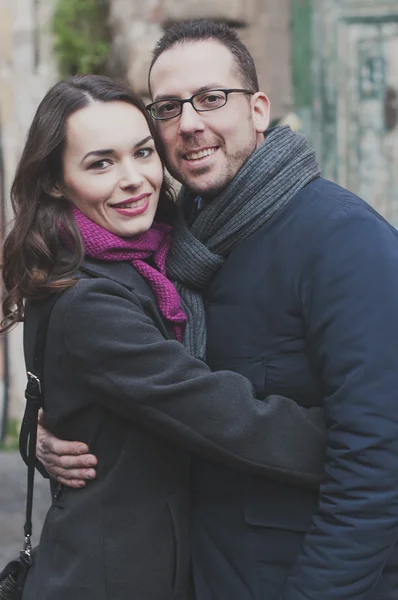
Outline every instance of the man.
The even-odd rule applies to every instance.
[[[270,393],[283,394],[306,406],[323,406],[329,431],[324,480],[318,493],[293,485],[232,470],[197,457],[193,465],[193,568],[197,600],[392,600],[398,598],[398,430],[397,390],[398,378],[398,233],[365,203],[347,191],[320,177],[312,154],[301,137],[286,128],[267,129],[269,121],[269,99],[259,90],[253,60],[234,32],[222,25],[200,20],[174,26],[165,33],[155,50],[148,81],[153,100],[149,108],[160,129],[170,172],[184,185],[181,196],[185,218],[177,223],[169,270],[197,327],[188,327],[186,344],[194,355],[205,359],[212,369],[232,369],[249,377],[261,399]],[[56,476],[60,464],[73,467],[70,477],[78,481],[86,476],[78,467],[91,457],[59,459],[53,452],[72,455],[76,448],[47,436],[42,443],[48,450],[39,457]],[[206,310],[207,340],[203,318]]]

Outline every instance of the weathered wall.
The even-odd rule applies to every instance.
[[[271,97],[274,119],[283,115],[292,109],[292,97],[290,55],[290,0],[149,0],[144,3],[137,0],[111,0],[111,24],[114,35],[114,64],[120,73],[127,73],[129,80],[137,91],[143,95],[147,95],[147,76],[151,53],[156,41],[167,26],[178,20],[203,17],[225,21],[238,28],[239,33],[253,55],[257,66],[261,88]]]
[[[136,0],[110,0],[110,23],[113,34],[112,70],[118,74],[126,76],[132,84],[136,91],[144,95],[147,94],[147,76],[151,52],[162,32],[161,21],[161,0],[147,0],[143,2]]]
[[[398,0],[339,0],[318,0],[315,5],[314,24],[314,61],[315,67],[314,90],[314,138],[325,175],[356,193],[370,203],[397,228],[398,226]]]
[[[56,78],[51,51],[51,36],[48,30],[48,25],[54,4],[54,0],[0,0],[0,130],[2,151],[4,166],[4,180],[5,198],[3,199],[7,222],[11,218],[9,198],[9,190],[25,137],[36,107],[48,88]],[[9,335],[9,397],[10,403],[9,416],[20,418],[24,405],[25,371],[22,350],[22,337],[21,326]]]

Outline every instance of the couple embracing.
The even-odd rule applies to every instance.
[[[201,20],[171,26],[156,46],[148,79],[153,102],[147,107],[124,85],[100,76],[77,76],[56,84],[47,94],[34,117],[12,190],[16,220],[4,247],[5,329],[24,319],[26,363],[29,369],[42,308],[48,295],[59,294],[48,329],[44,379],[44,411],[46,428],[39,431],[38,456],[52,477],[53,498],[26,587],[23,600],[189,600],[382,600],[398,598],[398,412],[395,407],[398,372],[398,250],[396,231],[361,199],[321,177],[314,154],[303,137],[284,127],[269,128],[269,98],[260,91],[252,58],[234,31],[223,25]],[[163,170],[164,165],[182,185],[177,207]]]

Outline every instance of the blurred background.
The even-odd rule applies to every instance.
[[[292,128],[303,132],[315,147],[324,175],[361,196],[385,216],[394,226],[398,226],[398,0],[0,0],[0,224],[3,238],[10,217],[9,188],[33,113],[48,88],[62,76],[78,73],[101,73],[127,78],[135,90],[147,98],[147,74],[152,49],[163,31],[175,21],[203,17],[225,22],[236,28],[255,59],[262,89],[271,98],[273,123],[289,123]],[[13,450],[24,404],[25,373],[21,349],[21,328],[0,341],[0,448]],[[0,466],[12,463],[0,452]],[[0,469],[2,488],[6,476]]]

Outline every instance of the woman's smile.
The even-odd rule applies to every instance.
[[[120,202],[116,204],[109,205],[121,215],[129,217],[145,213],[149,206],[151,193],[144,193],[136,197],[130,198]]]

